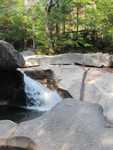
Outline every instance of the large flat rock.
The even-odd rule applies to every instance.
[[[102,107],[97,104],[92,104],[85,102],[80,102],[72,100],[65,100],[67,101],[63,101],[55,107],[52,111],[45,114],[41,117],[38,119],[33,120],[21,123],[17,128],[17,129],[15,133],[12,137],[16,136],[17,137],[21,136],[29,138],[37,145],[37,149],[44,150],[75,150],[112,150],[113,148],[113,129],[109,128],[106,127],[106,123],[103,116],[102,111]]]
[[[28,55],[28,53],[23,52],[22,54],[24,57],[26,62],[26,66],[43,65],[48,64],[52,65],[52,64],[56,65],[60,64],[61,65],[71,64],[69,65],[74,64],[79,64],[83,65],[90,66],[100,67],[105,66],[105,67],[112,66],[113,60],[112,56],[106,53],[105,54],[103,53],[89,53],[85,54],[77,53],[72,53],[57,55],[51,56],[43,55],[45,56],[32,55]]]

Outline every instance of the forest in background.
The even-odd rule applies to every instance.
[[[56,54],[68,52],[80,52],[84,53],[89,52],[104,52],[113,53],[113,0],[38,0],[28,5],[26,5],[24,0],[0,0],[0,39],[5,40],[13,44],[17,50],[22,51],[30,48],[34,50],[38,54]]]

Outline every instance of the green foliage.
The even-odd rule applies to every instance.
[[[2,0],[0,0],[0,39],[2,39],[10,42],[15,45],[18,45],[17,48],[24,48],[25,41],[33,38],[34,36],[34,32],[32,30],[32,21],[31,16],[27,14],[26,9],[25,11],[23,0],[16,0],[18,1],[12,0],[8,1]]]
[[[0,0],[0,39],[8,41],[15,45],[17,49],[23,49],[32,48],[39,49],[35,51],[39,54],[52,54],[57,52],[62,53],[62,49],[66,49],[70,47],[69,51],[76,51],[78,48],[91,50],[95,48],[97,49],[106,50],[109,45],[111,50],[113,46],[113,11],[112,13],[113,7],[113,0],[100,0],[96,1],[92,0],[56,0],[54,5],[53,3],[48,11],[47,6],[47,0],[39,0],[28,8],[24,5],[24,0]]]

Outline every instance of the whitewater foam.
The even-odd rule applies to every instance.
[[[26,104],[28,109],[31,109],[41,111],[47,111],[52,109],[55,105],[61,101],[61,97],[59,95],[56,90],[53,91],[49,89],[40,83],[41,82],[36,81],[28,76],[24,73],[19,69],[19,71],[21,71],[22,75],[23,73],[25,87],[25,91],[27,98]]]

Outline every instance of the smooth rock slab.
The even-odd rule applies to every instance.
[[[50,68],[53,70],[53,71],[57,80],[58,80],[59,86],[61,86],[61,87],[66,89],[72,96],[73,97],[76,99],[80,99],[80,91],[82,83],[83,76],[85,71],[82,67],[80,67],[73,65],[69,65],[65,66],[66,65],[62,66],[54,66]]]
[[[41,117],[37,119],[26,122],[21,123],[13,136],[22,136],[30,138],[37,145],[37,149],[44,150],[112,150],[113,148],[113,129],[109,128],[111,129],[106,128],[106,123],[103,116],[102,111],[102,107],[97,104],[92,104],[85,102],[85,103],[74,101],[76,100],[66,100],[68,101],[63,101],[59,104],[51,111],[45,114]]]
[[[13,132],[15,132],[17,125],[17,124],[9,120],[1,120],[0,123],[0,145],[3,145],[2,141],[1,140],[1,139],[5,139],[10,137]]]
[[[88,73],[85,83],[85,90],[84,97],[84,101],[87,101],[93,103],[97,103],[99,104],[103,107],[103,111],[104,115],[108,121],[108,122],[113,123],[113,73],[108,70],[104,69],[93,69],[92,67]],[[112,69],[111,70],[112,72]]]
[[[31,56],[27,54],[24,51],[22,54],[24,57],[26,62],[26,66],[44,65],[48,64],[50,65],[54,65],[52,64],[56,65],[61,64],[59,65],[64,65],[69,64],[67,65],[78,64],[88,66],[102,67],[103,66],[107,67],[109,66],[113,66],[113,60],[112,56],[106,53],[105,54],[103,53],[88,53],[84,54],[78,53],[71,53],[56,55],[52,56],[44,55],[43,56],[33,55]]]

